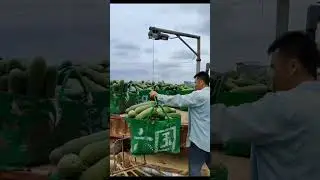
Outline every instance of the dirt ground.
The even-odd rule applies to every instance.
[[[188,158],[186,154],[187,153],[182,153],[178,154],[158,154],[154,155],[146,156],[146,160],[148,164],[151,164],[156,166],[170,168],[178,170],[178,171],[187,176],[188,172]],[[210,173],[208,168],[204,164],[202,171],[202,175],[205,176],[209,176]]]
[[[229,180],[250,180],[250,159],[248,158],[237,157],[224,155],[222,152],[215,151],[217,152],[212,152],[212,162],[214,163],[218,163],[220,162],[226,166],[227,166],[229,174]]]
[[[212,162],[214,163],[218,163],[220,162],[226,166],[227,166],[229,174],[229,180],[250,180],[250,159],[247,158],[237,157],[225,155],[221,152],[212,152]],[[160,154],[148,156],[146,156],[146,159],[148,163],[159,166],[178,169],[182,171],[187,175],[188,173],[188,159],[186,155],[186,153],[184,153],[179,155],[165,154]],[[204,165],[202,172],[203,176],[208,176],[209,172],[208,167]]]
[[[212,153],[212,162],[215,163],[220,163],[220,162],[226,166],[227,166],[229,174],[229,180],[250,180],[250,160],[247,158],[238,157],[225,155],[221,152],[217,151],[213,152]],[[187,149],[182,149],[183,151],[179,154],[159,154],[146,156],[146,162],[149,164],[156,166],[176,169],[180,172],[175,172],[177,173],[181,173],[187,176],[188,172],[188,162]],[[208,176],[209,172],[208,168],[204,165],[203,170],[203,176]],[[137,158],[138,162],[143,162],[143,158]]]

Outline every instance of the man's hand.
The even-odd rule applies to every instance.
[[[157,98],[158,93],[155,91],[151,91],[150,94],[150,99],[154,100],[155,98],[156,96]]]

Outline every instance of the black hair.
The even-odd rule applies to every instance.
[[[208,73],[204,71],[201,71],[197,73],[194,77],[195,78],[199,78],[197,79],[203,80],[206,85],[209,85],[210,78]]]
[[[267,51],[269,55],[274,52],[277,51],[282,55],[285,57],[298,59],[303,66],[309,74],[313,76],[315,79],[317,76],[317,66],[319,65],[320,59],[319,53],[316,42],[310,38],[310,36],[302,31],[292,31],[285,33],[274,41],[269,47]]]

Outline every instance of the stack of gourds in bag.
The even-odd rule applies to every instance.
[[[126,109],[127,117],[129,118],[133,118],[139,120],[143,120],[149,118],[147,117],[151,117],[153,119],[158,119],[163,120],[166,118],[165,113],[167,113],[168,117],[171,118],[181,118],[181,115],[175,111],[177,110],[175,109],[170,107],[164,106],[160,107],[159,105],[157,108],[155,101],[148,101],[146,102],[134,105]],[[153,107],[155,109],[152,111]],[[149,113],[153,112],[152,113],[152,114]],[[162,109],[163,107],[163,111]]]
[[[105,130],[100,132],[74,139],[55,149],[51,153],[49,157],[51,163],[57,167],[57,170],[53,174],[61,180],[103,180],[109,178],[109,164],[110,166],[109,158],[110,154],[109,145],[109,138],[108,140],[109,131]]]
[[[24,95],[31,97],[38,98],[53,98],[55,95],[55,88],[57,80],[57,68],[52,66],[47,66],[45,60],[40,57],[35,57],[28,67],[22,62],[18,60],[0,60],[0,71],[1,75],[0,80],[0,92],[7,92],[15,94]]]

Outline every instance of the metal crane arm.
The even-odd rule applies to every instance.
[[[169,38],[167,34],[171,34],[175,35],[197,56],[196,62],[197,60],[196,67],[196,73],[200,72],[200,64],[201,60],[200,53],[200,36],[186,33],[170,30],[154,27],[149,27],[149,31],[148,35],[150,39],[152,38],[155,40],[168,40]],[[196,51],[181,38],[182,36],[185,37],[197,39],[197,49]]]

